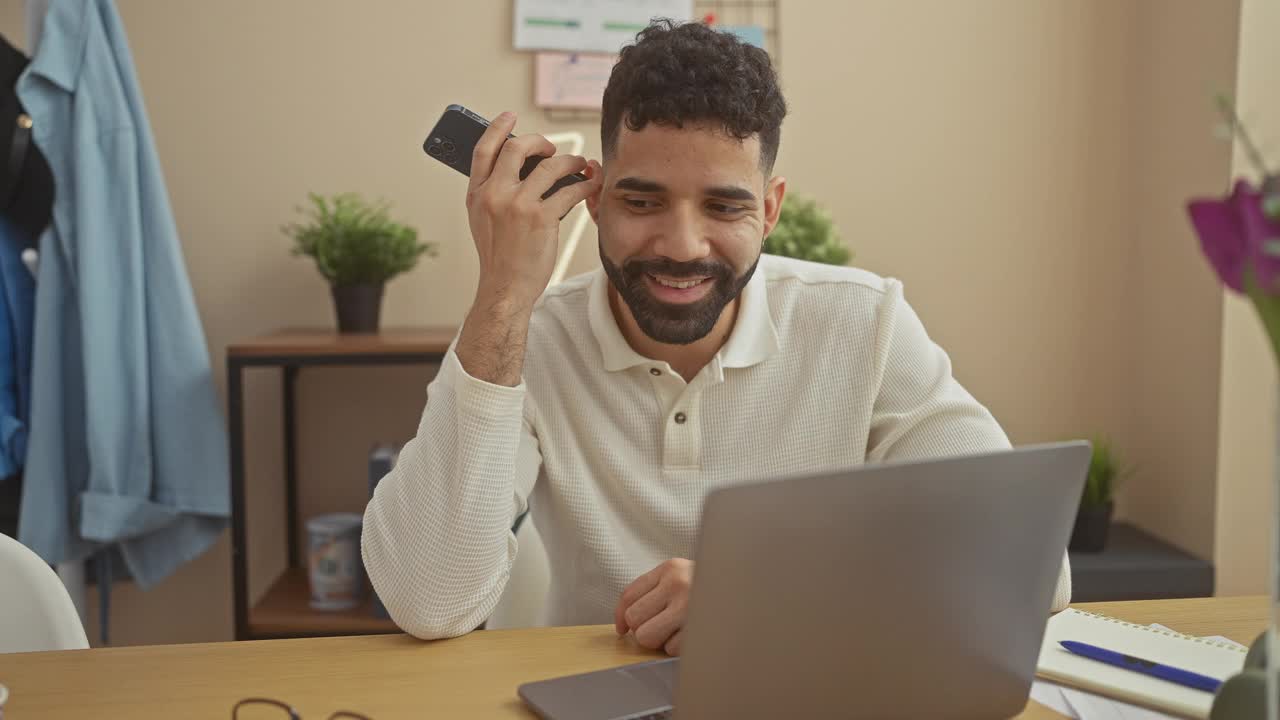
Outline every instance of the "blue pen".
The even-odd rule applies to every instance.
[[[1163,664],[1127,655],[1088,644],[1074,641],[1060,641],[1061,645],[1072,653],[1111,665],[1141,673],[1191,688],[1212,693],[1217,691],[1222,682],[1215,678]]]

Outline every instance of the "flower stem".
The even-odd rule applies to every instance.
[[[1219,94],[1214,97],[1219,110],[1224,115],[1231,128],[1233,135],[1239,137],[1243,148],[1250,162],[1255,168],[1261,177],[1265,179],[1270,176],[1260,152],[1254,143],[1245,126],[1240,120],[1232,101],[1223,94]]]
[[[1246,293],[1252,301],[1262,323],[1277,362],[1280,363],[1280,296],[1272,295],[1259,286],[1256,275],[1252,267],[1248,267],[1245,271],[1244,281]]]

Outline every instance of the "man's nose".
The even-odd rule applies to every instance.
[[[667,222],[653,244],[651,249],[654,254],[678,262],[689,262],[707,257],[711,251],[701,219],[694,209],[680,208],[671,213]]]

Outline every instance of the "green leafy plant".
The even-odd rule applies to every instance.
[[[1100,507],[1112,502],[1120,481],[1130,473],[1132,469],[1124,464],[1122,459],[1108,438],[1100,436],[1092,440],[1092,454],[1081,501],[1081,507]]]
[[[313,258],[320,273],[334,286],[384,283],[391,278],[413,268],[421,255],[433,256],[437,253],[434,244],[418,242],[416,229],[394,222],[389,215],[389,203],[370,204],[354,193],[341,193],[328,198],[309,192],[310,207],[298,209],[306,214],[308,222],[285,225],[283,231],[294,240],[293,255]]]
[[[765,240],[764,247],[765,253],[836,265],[844,265],[852,258],[852,251],[840,241],[829,214],[813,201],[789,193],[784,198],[777,225]]]

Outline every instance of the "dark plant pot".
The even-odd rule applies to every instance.
[[[332,286],[332,292],[337,318],[338,330],[342,333],[373,333],[378,331],[382,298],[384,288],[384,284],[357,284],[344,286]]]
[[[1111,522],[1114,506],[1111,502],[1104,505],[1079,508],[1069,545],[1070,550],[1082,552],[1100,552],[1105,548]]]

